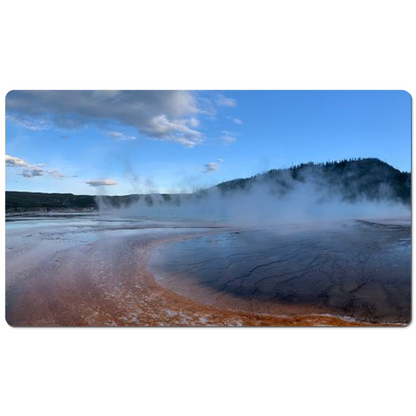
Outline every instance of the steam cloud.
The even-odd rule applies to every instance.
[[[234,181],[191,194],[173,195],[148,195],[136,196],[133,200],[119,201],[116,209],[106,197],[100,198],[98,202],[102,212],[110,212],[117,209],[118,214],[124,216],[166,220],[178,220],[218,222],[241,226],[252,226],[285,223],[295,223],[317,221],[327,221],[356,218],[379,218],[406,217],[410,216],[410,206],[396,197],[393,189],[385,183],[380,182],[370,196],[362,192],[362,184],[352,179],[348,184],[348,194],[336,178],[323,173],[322,169],[315,166],[303,170],[301,176],[294,178],[290,171],[280,171],[275,175],[270,173],[256,177],[248,182]]]

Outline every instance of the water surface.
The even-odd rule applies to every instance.
[[[154,254],[149,266],[161,284],[198,301],[210,304],[245,309],[249,311],[294,313],[309,312],[331,313],[373,322],[397,322],[406,323],[410,321],[411,273],[411,226],[393,222],[380,223],[362,222],[354,222],[321,227],[276,227],[269,229],[223,232],[216,235],[203,236],[161,246]]]

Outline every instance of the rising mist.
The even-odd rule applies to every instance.
[[[309,163],[296,166],[289,169],[273,170],[250,178],[233,180],[192,194],[163,194],[135,195],[124,197],[97,197],[97,203],[101,213],[115,213],[119,216],[146,218],[156,220],[194,221],[217,222],[242,226],[336,220],[354,218],[366,219],[410,217],[410,174],[401,172],[377,159],[358,159],[353,160],[320,164]]]

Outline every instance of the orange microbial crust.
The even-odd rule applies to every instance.
[[[117,245],[109,244],[103,247],[102,241],[98,251],[95,243],[84,246],[82,253],[71,250],[62,250],[46,260],[41,268],[31,270],[29,278],[23,274],[18,277],[23,281],[7,285],[7,321],[14,326],[166,326],[170,327],[193,326],[363,326],[391,326],[391,324],[373,324],[336,316],[314,313],[297,315],[248,313],[228,308],[220,308],[199,303],[189,299],[159,285],[146,267],[151,251],[159,244],[172,241],[179,237],[156,239],[132,239],[129,243],[129,250],[124,248],[117,251]]]

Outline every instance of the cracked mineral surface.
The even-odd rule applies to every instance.
[[[150,265],[160,284],[199,302],[224,308],[271,314],[284,313],[290,315],[318,313],[347,316],[366,322],[387,322],[407,324],[410,320],[411,272],[411,244],[410,226],[407,222],[387,221],[374,222],[364,221],[354,221],[304,227],[297,226],[273,227],[257,230],[232,231],[175,242],[160,247],[153,253]]]
[[[170,223],[87,215],[51,215],[31,218],[16,218],[6,223],[6,319],[12,326],[339,326],[406,325],[410,319],[410,223],[382,222],[359,222],[339,224],[335,227],[309,226],[290,226],[267,230],[230,228],[213,224]]]

